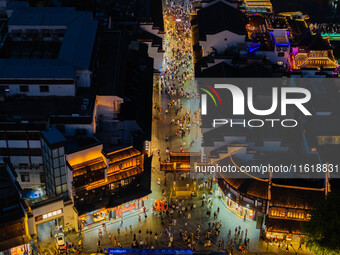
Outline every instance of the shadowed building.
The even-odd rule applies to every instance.
[[[27,214],[28,208],[21,195],[21,188],[16,179],[17,176],[13,168],[7,160],[0,160],[0,227],[1,231],[0,238],[0,251],[21,254],[27,252],[31,252],[31,247],[29,243],[30,237],[28,233],[27,218]]]
[[[305,37],[303,39],[302,45],[296,48],[293,48],[291,56],[292,69],[320,69],[324,70],[328,69],[333,70],[340,66],[339,65],[334,57],[333,52],[333,48],[329,42],[328,38],[323,38],[319,32],[317,34],[313,35],[310,34],[310,31],[306,31]]]

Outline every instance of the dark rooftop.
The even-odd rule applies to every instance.
[[[231,32],[235,33],[239,35],[247,35],[246,27],[246,23],[245,18],[242,12],[238,10],[223,2],[217,2],[198,11],[197,15],[198,19],[199,38],[202,40],[206,40],[206,34],[215,34],[227,30]]]
[[[82,97],[29,97],[14,96],[10,97],[7,97],[5,101],[0,101],[0,121],[6,122],[11,121],[47,121],[51,115],[68,115],[73,114],[86,115],[90,116],[92,113],[92,108],[94,107],[89,107],[85,110],[82,109],[83,99]]]
[[[1,160],[0,163],[0,224],[5,223],[11,221],[17,220],[23,217],[25,213],[21,205],[22,202],[20,193],[21,189],[19,185],[16,180],[15,180],[11,170],[8,165]]]
[[[325,193],[323,189],[308,190],[296,188],[286,188],[282,186],[275,186],[273,185],[271,189],[272,196],[270,204],[272,206],[286,207],[304,209],[313,209],[313,203],[320,198],[324,197]]]
[[[41,131],[42,135],[49,144],[52,145],[61,143],[65,143],[66,141],[65,137],[63,136],[57,128],[50,128],[50,129],[46,131]]]
[[[50,119],[50,123],[51,125],[56,124],[56,125],[61,124],[91,124],[93,120],[93,117],[91,116],[51,116]]]
[[[318,33],[312,37],[312,42],[308,45],[308,49],[311,50],[321,51],[324,50],[332,50],[332,47],[328,40],[329,39],[326,39],[322,38],[321,33]]]
[[[86,136],[88,135],[83,136],[79,136],[79,138],[76,134],[76,136],[69,137],[71,136],[66,136],[67,140],[67,142],[65,146],[65,151],[68,155],[69,154],[95,146],[101,144],[101,142],[94,136]]]
[[[340,124],[340,117],[338,116],[315,116],[315,117],[311,119],[310,125],[307,125],[313,129],[315,137],[316,136],[340,136],[340,128],[339,130]]]
[[[0,77],[6,78],[74,78],[75,74],[73,68],[86,69],[91,68],[92,54],[96,39],[98,22],[92,18],[92,12],[83,12],[77,11],[73,8],[43,7],[29,7],[25,8],[19,8],[14,11],[8,22],[8,27],[19,26],[23,26],[27,29],[25,38],[31,38],[23,42],[14,42],[11,37],[23,34],[22,30],[12,30],[11,36],[8,36],[4,45],[4,49],[1,54],[0,71]],[[30,29],[35,27],[40,26],[54,26],[54,31],[46,31],[50,37],[52,32],[58,38],[48,42],[42,42],[38,35],[37,29]]]
[[[99,65],[97,73],[98,95],[116,95],[118,90],[122,85],[124,81],[127,70],[126,66],[127,60],[126,58],[128,50],[129,38],[128,33],[123,31],[108,31],[103,33],[102,38],[101,44],[99,48]]]

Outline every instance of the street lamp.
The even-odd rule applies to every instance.
[[[296,255],[297,255],[297,252],[291,243],[290,245],[293,249],[294,250]]]

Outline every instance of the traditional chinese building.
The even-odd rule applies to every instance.
[[[79,151],[66,155],[69,191],[75,206],[78,212],[79,226],[82,229],[98,222],[105,222],[112,218],[121,217],[124,212],[130,212],[144,206],[144,200],[148,192],[143,188],[144,154],[131,146],[127,147],[107,153],[103,152],[103,146],[101,144]]]
[[[233,211],[245,220],[255,220],[262,225],[263,222],[264,238],[268,239],[291,240],[298,241],[301,235],[301,223],[310,219],[310,211],[313,207],[315,201],[324,197],[325,193],[324,181],[316,182],[310,182],[301,178],[297,181],[293,179],[285,179],[259,178],[253,175],[243,172],[243,177],[239,178],[226,177],[226,174],[219,174],[217,181],[219,189],[215,192],[225,204],[227,208]],[[230,155],[228,162],[239,169],[237,165]]]
[[[271,13],[273,12],[273,8],[270,0],[243,0],[243,2],[241,5],[245,10],[245,12],[250,13]]]
[[[200,162],[201,160],[201,153],[180,152],[174,152],[170,151],[170,155],[169,160],[160,162],[160,170],[165,172],[165,174],[168,172],[174,173],[179,172],[177,173],[183,172],[188,172],[190,171],[190,167],[193,166],[194,162]],[[191,164],[192,161],[192,166]]]
[[[291,67],[293,70],[304,69],[302,68],[309,69],[336,69],[339,65],[334,57],[333,52],[333,48],[328,39],[329,38],[323,38],[319,32],[311,36],[309,31],[305,31],[307,32],[302,40],[304,41],[301,46],[295,47],[292,49],[291,60]]]
[[[271,199],[269,203],[269,208],[266,221],[266,238],[267,238],[290,239],[297,235],[301,235],[301,222],[310,220],[310,216],[309,212],[313,207],[314,200],[321,199],[325,194],[325,188],[309,188],[298,186],[281,185],[273,183],[271,187]]]

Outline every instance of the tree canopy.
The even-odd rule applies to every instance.
[[[305,222],[302,226],[302,230],[307,239],[307,245],[315,254],[319,255],[328,254],[326,255],[340,254],[340,194],[330,193],[325,199],[319,200],[315,202],[314,209],[310,212],[311,216],[311,221]]]

